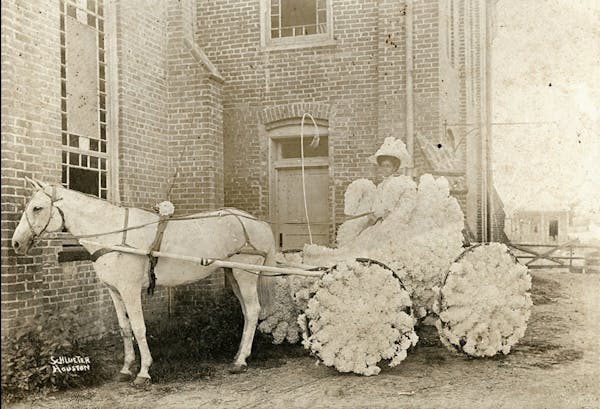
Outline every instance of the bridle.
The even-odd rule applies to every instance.
[[[56,202],[62,200],[62,198],[56,198],[56,187],[52,185],[52,194],[48,194],[44,189],[40,189],[40,191],[50,198],[51,204],[49,217],[43,228],[38,232],[36,232],[30,219],[28,215],[27,209],[31,200],[27,203],[25,212],[24,212],[27,223],[29,229],[32,234],[32,241],[33,241],[44,233],[52,220],[53,214],[52,209],[57,209],[61,217],[61,226],[59,230],[63,230],[65,226],[65,222],[63,210],[53,204]]]

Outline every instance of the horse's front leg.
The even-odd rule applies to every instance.
[[[135,360],[135,353],[133,345],[133,335],[131,325],[126,313],[126,307],[119,293],[113,288],[109,287],[109,293],[115,306],[116,311],[121,334],[123,339],[124,347],[124,364],[120,372],[118,379],[120,381],[129,381],[133,376],[131,369],[131,367]]]
[[[235,281],[237,288],[235,292],[242,306],[242,310],[244,314],[244,328],[238,352],[230,372],[235,373],[244,372],[247,368],[246,360],[251,354],[252,345],[260,311],[260,307],[257,288],[258,280],[257,276],[248,272],[234,269],[233,274]]]
[[[131,325],[134,334],[140,351],[141,361],[141,365],[139,373],[134,381],[134,385],[138,386],[150,384],[150,376],[148,371],[152,363],[152,359],[146,339],[146,328],[143,314],[141,298],[141,287],[133,285],[128,291],[121,291],[121,295],[123,299]]]

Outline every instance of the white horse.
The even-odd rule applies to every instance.
[[[94,241],[104,246],[124,245],[139,249],[149,250],[155,240],[159,218],[157,214],[139,209],[119,207],[101,199],[59,186],[55,186],[26,178],[35,190],[13,235],[12,246],[16,254],[26,254],[36,238],[46,232],[60,231],[64,228],[76,237],[95,235]],[[235,209],[226,209],[218,211],[170,219],[165,228],[160,251],[204,258],[226,259],[244,263],[274,265],[275,246],[272,232],[268,224],[258,220],[246,213]],[[103,252],[101,247],[83,243],[84,247],[92,254],[96,252],[98,258],[93,265],[100,281],[106,284],[115,306],[124,344],[124,363],[119,376],[121,380],[126,380],[133,376],[131,367],[135,360],[132,335],[137,339],[141,357],[141,367],[133,384],[140,385],[150,383],[149,368],[153,362],[146,340],[146,330],[141,301],[141,292],[150,285],[149,257],[119,252]],[[258,296],[259,275],[243,270],[225,269],[235,293],[241,304],[245,321],[240,346],[230,371],[236,373],[247,369],[246,359],[250,354],[260,308]],[[157,285],[174,286],[193,282],[208,276],[218,269],[213,266],[173,259],[159,258],[154,270]]]

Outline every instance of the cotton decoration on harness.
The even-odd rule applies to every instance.
[[[168,217],[174,214],[175,209],[173,204],[169,201],[163,201],[154,206],[160,216],[164,217]]]
[[[313,353],[323,364],[334,367],[341,372],[352,372],[368,376],[378,374],[381,369],[377,364],[383,360],[389,360],[389,366],[396,366],[406,358],[408,349],[417,343],[418,338],[414,330],[414,319],[411,312],[411,301],[409,295],[392,271],[377,264],[365,264],[357,262],[339,264],[313,285],[305,314],[298,318],[303,331],[303,345]]]
[[[505,245],[498,242],[475,247],[464,253],[450,268],[445,281],[439,293],[439,302],[434,305],[439,317],[436,325],[442,342],[447,346],[477,357],[492,356],[500,352],[507,355],[513,346],[524,336],[532,304],[530,293],[531,278],[526,267],[518,263]]]

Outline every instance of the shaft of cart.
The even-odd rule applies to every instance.
[[[311,271],[296,267],[285,268],[236,262],[209,258],[203,258],[165,252],[157,251],[150,252],[145,250],[115,245],[105,245],[91,241],[85,240],[80,240],[80,244],[95,246],[119,252],[146,256],[151,255],[158,258],[162,257],[198,263],[202,265],[209,265],[217,267],[242,269],[260,272],[264,272],[289,275],[298,275],[312,277],[321,277],[325,271]]]

